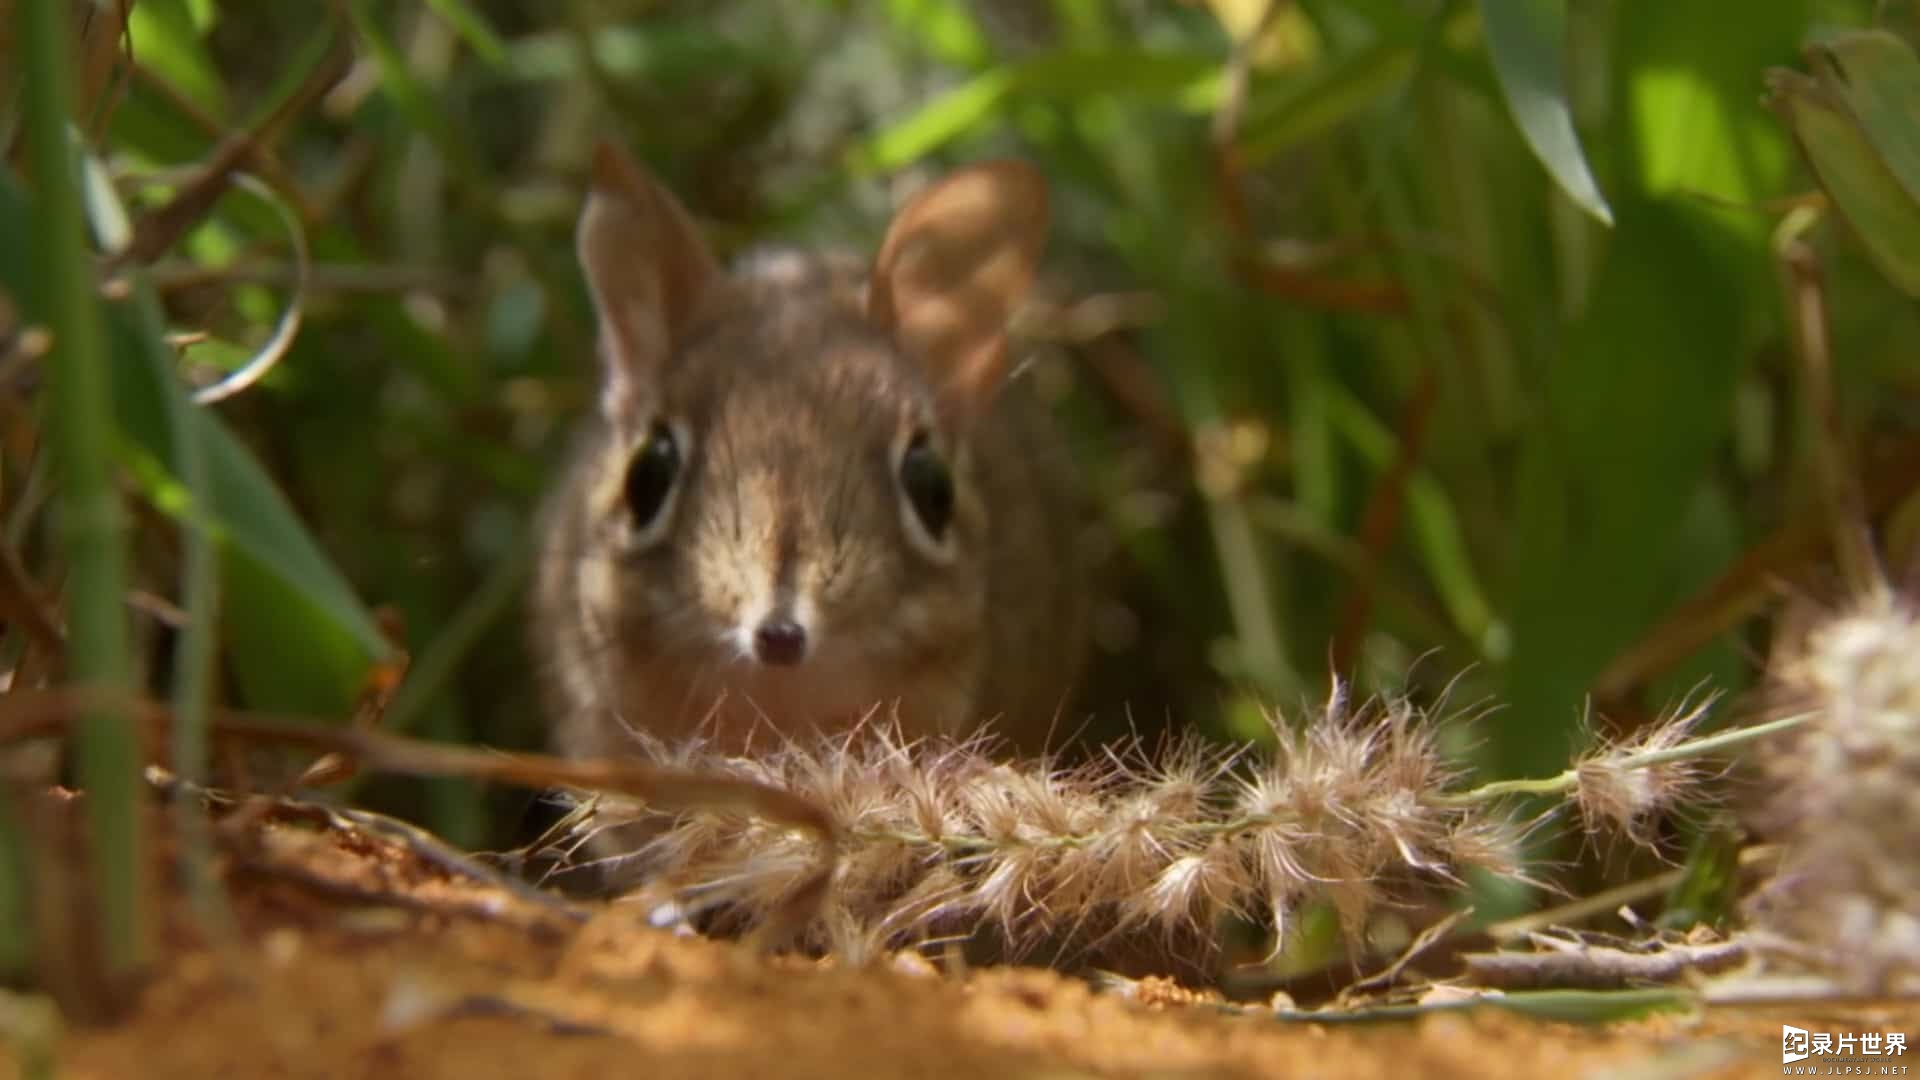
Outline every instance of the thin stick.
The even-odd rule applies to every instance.
[[[1823,274],[1818,255],[1801,237],[1820,217],[1817,211],[1802,209],[1790,213],[1775,232],[1774,251],[1782,268],[1801,371],[1801,389],[1811,421],[1817,426],[1812,443],[1836,559],[1853,594],[1859,596],[1877,595],[1887,590],[1886,576],[1875,555],[1861,493],[1852,473],[1846,435],[1832,389],[1832,366]]]

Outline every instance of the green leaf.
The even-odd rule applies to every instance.
[[[1249,163],[1256,163],[1319,136],[1401,88],[1414,72],[1420,52],[1413,45],[1397,42],[1381,42],[1320,68],[1304,81],[1269,90],[1256,91],[1251,99],[1241,141]]]
[[[1684,932],[1699,924],[1723,928],[1732,917],[1740,895],[1739,866],[1742,836],[1737,826],[1729,820],[1715,820],[1695,838],[1687,861],[1685,876],[1670,890],[1657,925],[1664,929]]]
[[[1217,60],[1205,54],[1126,48],[1086,50],[1074,49],[1049,51],[1012,65],[995,68],[938,97],[873,137],[854,152],[854,170],[884,172],[901,167],[980,127],[1011,100],[1026,94],[1060,104],[1118,97],[1162,102],[1185,111],[1204,111],[1217,102],[1220,85]]]
[[[1807,60],[1815,75],[1848,109],[1871,145],[1910,198],[1920,200],[1920,62],[1903,40],[1889,33],[1877,30],[1842,34],[1829,41],[1811,46],[1807,51]]]
[[[202,42],[203,26],[183,0],[142,0],[132,6],[128,21],[129,46],[140,62],[159,74],[216,119],[224,115],[226,105],[224,84]]]
[[[1909,296],[1920,296],[1920,206],[1902,185],[1852,117],[1825,84],[1790,71],[1778,70],[1770,74],[1773,100],[1820,181],[1873,260],[1891,282]]]
[[[978,68],[991,61],[991,52],[986,39],[966,5],[955,0],[887,0],[884,6],[886,17],[901,31],[913,39],[923,51],[942,63],[969,70]]]
[[[1417,466],[1407,480],[1406,498],[1410,525],[1426,568],[1457,630],[1484,650],[1496,620],[1472,562],[1465,535],[1449,495],[1426,468]],[[1396,435],[1345,389],[1330,385],[1324,390],[1331,421],[1367,464],[1383,473],[1392,466],[1396,451]]]
[[[982,124],[1012,93],[1016,84],[1013,72],[1006,68],[997,68],[971,80],[937,98],[876,135],[856,151],[854,165],[857,171],[888,172],[915,161]]]
[[[468,145],[432,93],[415,78],[402,51],[386,33],[375,16],[372,0],[349,0],[348,11],[356,32],[364,43],[380,75],[383,91],[413,129],[425,136],[453,170],[469,181],[484,181],[484,173]]]
[[[1770,100],[1826,190],[1886,278],[1909,296],[1920,296],[1920,196],[1920,63],[1901,40],[1877,31],[1845,34],[1807,50],[1812,77],[1779,68],[1768,73]]]
[[[1631,154],[1631,169],[1621,175],[1621,185],[1632,183],[1647,194],[1709,200],[1737,208],[1779,195],[1790,159],[1785,139],[1761,101],[1759,72],[1792,61],[1807,14],[1807,0],[1778,0],[1741,6],[1738,18],[1730,18],[1724,6],[1708,3],[1675,3],[1670,0],[1621,0],[1617,17],[1617,80],[1625,99],[1615,104],[1616,144]],[[1717,211],[1719,222],[1760,249],[1772,222],[1765,215],[1739,208]]]
[[[219,544],[225,587],[225,639],[248,702],[256,707],[323,714],[342,712],[353,702],[372,663],[390,654],[390,648],[349,584],[323,552],[268,475],[212,412],[191,405],[174,375],[171,354],[161,338],[158,302],[143,280],[134,278],[125,297],[106,306],[118,455],[147,499],[165,515],[199,520]],[[198,424],[207,490],[193,493],[180,480],[171,408],[186,409]],[[10,177],[0,172],[0,235],[23,235],[32,206]],[[20,245],[0,244],[0,284],[22,296],[33,269]]]
[[[1730,424],[1732,396],[1745,363],[1744,296],[1738,273],[1730,273],[1726,237],[1704,213],[1675,204],[1635,198],[1618,202],[1619,222],[1588,306],[1547,375],[1547,407],[1522,456],[1513,551],[1523,554],[1508,585],[1513,637],[1505,694],[1510,708],[1495,719],[1500,729],[1493,741],[1505,773],[1523,775],[1558,770],[1573,750],[1570,725],[1594,676],[1678,596],[1705,582],[1675,579],[1677,532]]]
[[[1567,101],[1563,56],[1566,19],[1565,0],[1480,0],[1489,50],[1508,108],[1531,150],[1573,202],[1598,220],[1611,225],[1613,213],[1592,174],[1582,150]]]

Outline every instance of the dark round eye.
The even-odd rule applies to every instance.
[[[681,453],[671,429],[666,423],[656,422],[634,452],[624,476],[624,496],[635,527],[644,530],[653,524],[664,508],[681,466]]]
[[[932,446],[926,434],[922,432],[914,435],[902,458],[899,469],[901,487],[929,536],[938,542],[950,524],[953,509],[954,493],[951,474],[946,464]]]

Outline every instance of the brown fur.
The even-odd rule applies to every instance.
[[[1086,591],[1072,478],[1048,417],[1006,373],[1005,318],[1030,279],[1045,202],[1031,174],[1011,165],[978,168],[902,210],[876,268],[887,289],[874,290],[847,260],[800,252],[763,252],[722,277],[679,206],[631,163],[603,151],[582,229],[582,257],[602,315],[603,401],[542,517],[545,540],[533,592],[533,635],[558,748],[577,756],[636,752],[632,730],[671,740],[698,732],[735,751],[757,730],[768,736],[843,729],[870,712],[896,713],[907,734],[968,731],[988,721],[1021,748],[1044,740],[1065,703],[1085,646]],[[657,543],[635,544],[621,485],[633,449],[659,418],[688,432],[676,501]],[[955,505],[948,553],[930,553],[908,535],[894,465],[910,431],[927,430],[954,475]],[[777,595],[803,606],[813,627],[809,656],[793,667],[761,664],[737,629]]]

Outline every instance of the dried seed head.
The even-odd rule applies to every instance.
[[[1575,763],[1575,803],[1590,834],[1614,828],[1639,845],[1653,843],[1652,827],[1661,817],[1678,807],[1697,805],[1704,801],[1710,769],[1698,758],[1667,758],[1665,754],[1691,739],[1713,703],[1711,695],[1697,703],[1683,702],[1628,739],[1596,745]]]
[[[1422,887],[1453,882],[1467,868],[1514,872],[1512,829],[1489,806],[1443,798],[1456,773],[1440,756],[1428,718],[1405,702],[1376,702],[1354,709],[1337,689],[1326,708],[1303,724],[1272,714],[1273,747],[1229,753],[1188,738],[1151,752],[1137,743],[1115,747],[1084,766],[997,760],[984,740],[908,743],[890,725],[870,724],[845,737],[790,742],[752,759],[721,756],[701,747],[654,747],[677,765],[772,782],[829,809],[844,837],[825,908],[809,931],[808,945],[864,955],[984,928],[1017,951],[1047,942],[1102,942],[1117,933],[1143,931],[1204,947],[1224,914],[1265,916],[1279,928],[1301,902],[1330,900],[1351,931],[1380,903],[1412,901]],[[602,799],[580,827],[581,832],[645,823],[650,835],[632,858],[729,929],[769,916],[808,881],[817,851],[810,836],[734,815],[711,813],[653,814],[630,803]]]
[[[1757,831],[1785,846],[1779,874],[1753,899],[1752,912],[1760,929],[1795,944],[1793,952],[1866,991],[1882,990],[1893,977],[1920,973],[1920,624],[1909,601],[1882,592],[1825,621],[1813,623],[1802,638],[1783,650],[1769,677],[1778,707],[1809,714],[1808,722],[1769,741],[1758,758],[1766,780],[1764,797],[1753,818]]]

